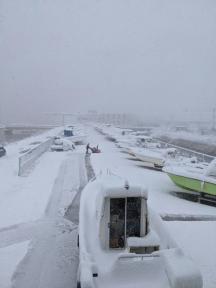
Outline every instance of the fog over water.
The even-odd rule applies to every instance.
[[[93,108],[99,112],[127,112],[136,113],[147,119],[183,119],[207,120],[211,119],[211,110],[216,104],[216,0],[55,0],[0,0],[0,105],[1,113],[0,117],[3,122],[12,121],[30,121],[48,112],[84,112]]]

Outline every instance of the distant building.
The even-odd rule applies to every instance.
[[[188,132],[188,127],[186,126],[180,125],[182,126],[178,125],[180,126],[176,126],[172,129],[175,129],[173,130],[177,132],[182,131]]]
[[[94,122],[104,124],[111,124],[117,126],[125,127],[132,126],[139,126],[143,125],[142,121],[140,121],[136,115],[124,113],[97,113],[97,111],[90,111],[86,114],[80,114],[79,116],[79,120],[82,121]]]

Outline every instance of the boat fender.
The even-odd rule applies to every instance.
[[[203,192],[204,188],[205,182],[204,180],[202,181],[201,182],[201,192]]]

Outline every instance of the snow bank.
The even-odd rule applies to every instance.
[[[196,142],[201,143],[210,144],[210,143],[214,144],[216,139],[215,135],[203,135],[197,132],[187,131],[171,131],[165,128],[165,130],[163,127],[159,127],[159,128],[154,129],[152,137],[158,137],[165,136],[169,137],[173,139],[182,139]]]
[[[34,170],[28,177],[19,177],[15,175],[5,175],[5,181],[7,185],[3,185],[3,187],[0,191],[0,227],[5,227],[7,226],[30,221],[34,221],[42,216],[45,210],[50,197],[55,180],[58,175],[60,167],[66,155],[65,153],[57,153],[47,152],[40,157]]]
[[[49,149],[53,141],[53,139],[51,138],[41,143],[37,146],[30,150],[26,153],[23,155],[19,157],[19,166],[18,175],[21,176],[26,173],[27,169],[29,169],[40,156]]]
[[[10,288],[12,283],[12,277],[20,261],[23,259],[27,252],[28,248],[29,241],[27,241],[22,243],[6,247],[7,248],[0,248],[0,268],[1,266],[0,273],[0,287],[3,288]]]

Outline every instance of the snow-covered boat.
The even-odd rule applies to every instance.
[[[55,137],[53,141],[53,144],[51,146],[51,151],[64,151],[73,150],[75,149],[75,145],[72,143],[74,142],[72,142],[67,139],[66,139],[59,137]]]
[[[69,140],[75,144],[78,145],[86,144],[87,140],[87,135],[82,128],[83,127],[75,126],[69,126],[65,127],[63,132],[61,136],[68,140]]]
[[[153,138],[149,136],[144,136],[144,135],[142,136],[136,136],[138,146],[146,148],[160,148],[161,146],[161,144],[153,139]]]
[[[126,153],[132,156],[133,156],[132,149],[133,148],[134,148],[136,144],[134,143],[133,142],[133,141],[130,142],[126,140],[127,141],[122,141],[124,140],[120,141],[116,143],[116,147],[120,148],[121,152]]]
[[[160,217],[147,207],[147,190],[135,185],[130,186],[129,183],[116,176],[110,175],[105,176],[101,175],[89,183],[83,191],[81,196],[79,220],[79,255],[80,261],[78,270],[77,287],[87,288],[101,288],[116,287],[139,288],[143,287],[154,288],[202,288],[202,278],[200,273],[196,268],[191,260],[186,257],[167,232]]]
[[[144,162],[144,166],[147,166],[160,170],[164,167],[166,161],[170,159],[175,157],[176,153],[176,149],[174,148],[162,148],[148,149],[142,148],[144,149],[136,148],[132,148],[131,151],[132,155],[143,162]]]
[[[138,147],[140,147],[145,148],[143,147],[147,148],[147,147],[151,149],[160,147],[160,143],[156,142],[153,141],[151,137],[147,136],[135,136],[131,134],[132,135],[125,136],[117,139],[117,141],[116,146],[121,149],[121,151],[130,155],[130,156],[134,156],[134,149],[137,151],[141,151],[141,148]]]
[[[152,137],[143,135],[141,136],[133,135],[132,133],[130,134],[125,136],[119,137],[116,139],[117,143],[117,147],[118,145],[120,148],[125,146],[125,142],[128,145],[135,147],[139,147],[150,148],[150,149],[155,148],[160,148],[161,146],[161,144],[160,143],[153,140]]]
[[[188,166],[184,165],[184,166],[171,165],[164,167],[163,171],[164,170],[175,184],[183,188],[204,194],[216,196],[216,159],[214,159],[209,165],[207,168],[204,168],[204,165],[198,166]]]
[[[87,135],[82,134],[78,135],[75,134],[74,136],[70,136],[66,138],[70,140],[77,145],[79,145],[86,144],[87,142]]]
[[[64,130],[64,137],[69,137],[73,136],[73,127],[66,127]]]

